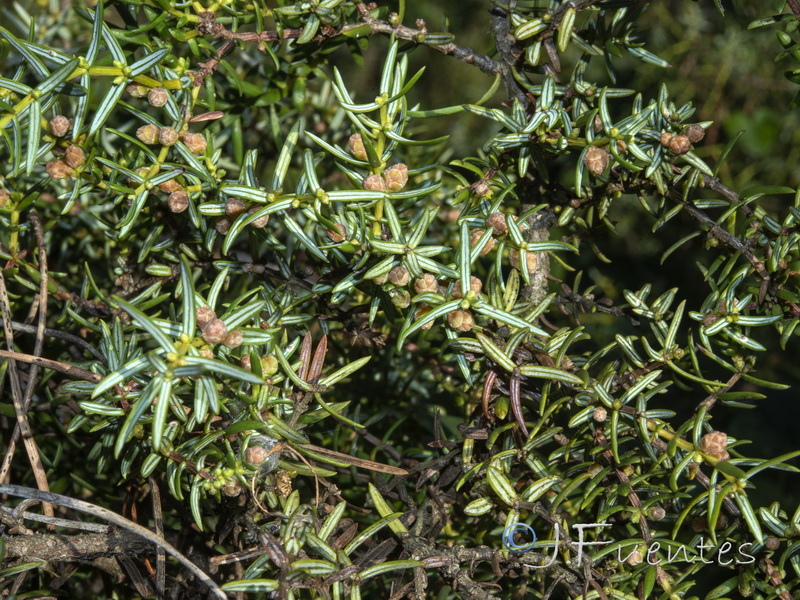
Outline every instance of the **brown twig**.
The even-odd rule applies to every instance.
[[[735,373],[726,383],[724,387],[717,389],[704,399],[698,406],[698,410],[702,407],[706,407],[706,411],[710,411],[720,394],[726,392],[737,383],[742,376],[742,373]]]
[[[19,375],[16,362],[13,356],[6,356],[9,361],[8,373],[10,378],[13,402],[17,419],[17,426],[25,447],[37,485],[41,491],[47,492],[49,488],[45,470],[28,420],[24,397],[20,385]],[[13,352],[14,343],[13,332],[10,325],[11,319],[10,303],[4,276],[0,269],[0,308],[2,312],[6,344]],[[10,464],[13,457],[13,446],[9,444],[0,473],[0,482],[5,481],[10,469]],[[54,517],[54,510],[52,505],[46,503],[42,506],[46,516]],[[0,351],[4,354],[8,351]]]
[[[153,515],[155,534],[162,538],[164,537],[162,508],[160,492],[156,479],[152,476],[148,478],[151,490],[151,494],[153,509]],[[166,554],[163,548],[157,546],[156,557],[156,597],[160,598],[164,597],[165,589],[166,563],[165,565]]]
[[[36,356],[4,350],[0,350],[0,358],[4,358],[21,362],[38,365],[39,367],[51,369],[65,374],[77,379],[81,379],[95,383],[99,383],[103,378],[102,376],[72,365]]]
[[[796,18],[800,21],[800,1],[796,0],[787,0],[787,4],[789,5],[790,9]]]
[[[438,44],[426,42],[426,30],[416,29],[402,25],[394,26],[388,22],[373,18],[365,4],[360,2],[356,4],[361,16],[362,23],[346,25],[339,30],[330,27],[324,29],[312,39],[318,43],[339,36],[367,24],[370,30],[367,35],[383,34],[392,35],[397,39],[413,42],[430,48],[445,55],[452,56],[468,64],[474,65],[487,74],[495,75],[501,72],[504,64],[469,48],[461,47],[454,43]],[[218,51],[218,56],[202,64],[200,70],[195,73],[195,85],[199,85],[203,79],[214,72],[222,56],[232,49],[234,41],[265,43],[298,38],[303,34],[303,28],[287,28],[280,33],[276,31],[248,32],[232,32],[223,25],[217,22],[213,13],[208,12],[199,14],[197,29],[200,34],[213,36],[225,40],[226,44]]]
[[[748,247],[738,238],[732,235],[719,225],[701,210],[689,202],[685,202],[681,200],[680,202],[691,216],[700,223],[708,227],[708,233],[720,242],[734,249],[750,262],[757,275],[762,279],[762,283],[759,294],[759,302],[763,302],[771,280],[768,272],[762,261],[758,259]]]
[[[107,360],[102,354],[86,341],[79,337],[70,333],[58,330],[45,328],[43,333],[47,337],[54,337],[74,344],[87,351],[100,362],[106,366]],[[17,332],[28,333],[36,333],[38,328],[24,323],[12,321],[11,324],[13,330]]]

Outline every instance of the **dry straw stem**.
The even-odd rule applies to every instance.
[[[7,480],[17,440],[21,434],[37,485],[41,491],[49,491],[49,486],[46,475],[27,415],[38,373],[38,366],[34,364],[31,368],[24,396],[21,391],[16,361],[8,356],[9,364],[8,370],[11,386],[13,402],[17,419],[17,424],[7,447],[2,467],[0,467],[0,481]],[[47,304],[47,260],[40,220],[35,213],[31,213],[31,222],[35,231],[39,255],[40,289],[37,300],[39,317],[34,353],[37,357],[42,353]],[[14,337],[11,321],[10,303],[4,276],[0,269],[0,309],[2,313],[6,345],[13,353]],[[43,509],[46,516],[53,517],[55,513],[51,504],[44,504]]]

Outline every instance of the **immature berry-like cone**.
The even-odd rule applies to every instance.
[[[170,127],[164,127],[159,130],[158,139],[159,143],[164,146],[171,146],[175,144],[178,140],[179,136],[178,132],[174,129]]]
[[[699,533],[705,531],[708,524],[705,517],[694,517],[691,522],[691,527],[693,531]]]
[[[664,147],[669,147],[670,143],[672,140],[674,136],[675,135],[669,132],[663,132],[660,137],[660,144]]]
[[[399,309],[404,309],[408,307],[411,303],[411,297],[409,292],[403,289],[398,289],[392,294],[391,299],[392,303]]]
[[[493,228],[493,235],[500,236],[508,233],[508,229],[505,215],[500,212],[496,212],[489,215],[486,219],[486,225]]]
[[[666,512],[664,508],[660,506],[652,506],[649,511],[649,518],[655,521],[660,521],[666,516]]]
[[[232,331],[228,333],[223,342],[225,346],[232,348],[236,348],[240,346],[243,342],[243,335],[241,331],[237,329]]]
[[[669,145],[669,149],[673,154],[680,155],[688,153],[691,149],[691,142],[687,136],[680,135],[676,135],[670,140]]]
[[[156,125],[152,124],[148,124],[138,128],[136,134],[137,139],[146,144],[152,145],[158,143],[160,128]]]
[[[489,183],[482,179],[477,182],[471,185],[470,187],[474,193],[480,197],[486,197],[490,195],[491,191],[491,187]]]
[[[584,157],[584,163],[589,171],[593,174],[596,175],[603,173],[609,164],[609,156],[607,151],[601,148],[592,145],[587,151]]]
[[[473,247],[477,245],[480,240],[483,236],[485,232],[481,230],[475,230],[471,233],[470,242],[470,246]],[[494,248],[495,242],[493,237],[489,237],[487,241],[483,247],[480,253],[482,255],[486,255]]]
[[[136,83],[132,83],[126,87],[127,93],[133,97],[138,98],[142,98],[147,96],[149,90],[146,86]]]
[[[377,284],[378,285],[382,285],[386,283],[388,280],[389,276],[388,272],[384,274],[376,277],[372,279],[373,283]]]
[[[263,228],[268,224],[269,220],[269,213],[254,220],[250,225],[256,228]],[[251,208],[248,212],[249,216],[255,213],[263,208],[263,206],[256,206]]]
[[[456,331],[463,332],[471,330],[474,326],[474,319],[470,312],[467,310],[458,309],[449,313],[447,318],[449,326]]]
[[[279,369],[279,362],[276,356],[272,354],[268,354],[261,357],[261,361],[262,375],[265,377],[269,377],[277,373]]]
[[[616,141],[617,147],[617,152],[621,154],[626,152],[628,148],[627,142],[623,140],[618,140]]]
[[[435,276],[430,273],[425,273],[422,278],[416,279],[414,283],[414,288],[416,293],[420,294],[428,292],[438,292],[438,283]]]
[[[430,306],[423,304],[418,308],[415,317],[417,321],[433,310]],[[431,321],[420,327],[424,330],[429,330],[433,325],[435,321]]]
[[[160,191],[169,194],[183,189],[181,185],[177,179],[171,179],[158,185]]]
[[[189,205],[189,194],[184,190],[178,190],[171,193],[167,202],[170,211],[174,213],[180,213],[186,210]]]
[[[367,155],[361,134],[354,134],[350,136],[348,144],[350,152],[353,157],[363,161],[367,161]]]
[[[151,168],[142,166],[136,169],[135,172],[143,181],[148,181],[148,174]],[[136,187],[141,184],[132,178],[128,178],[128,182],[132,187]]]
[[[86,161],[86,156],[82,148],[76,145],[71,145],[66,148],[64,161],[74,169],[78,169],[84,165]]]
[[[230,229],[231,225],[231,220],[226,217],[221,217],[216,220],[215,225],[215,230],[222,235],[226,235]]]
[[[189,151],[194,155],[199,156],[205,154],[207,147],[207,141],[203,135],[196,133],[185,133],[182,140]]]
[[[480,295],[482,288],[482,283],[480,279],[472,275],[470,283],[470,288],[472,292],[476,295]],[[453,298],[461,298],[463,294],[462,289],[461,280],[459,280],[455,283],[452,294]]]
[[[245,450],[245,459],[250,465],[258,466],[262,464],[267,460],[269,453],[267,449],[261,446],[251,446]]]
[[[64,161],[58,160],[48,161],[45,168],[48,175],[53,179],[64,179],[68,178],[73,174],[73,170]]]
[[[229,497],[236,497],[240,495],[243,490],[243,487],[239,481],[232,480],[226,484],[221,490],[223,494]]]
[[[640,564],[644,561],[644,557],[643,553],[641,549],[637,547],[633,552],[631,552],[626,560],[627,563],[632,566],[636,566]]]
[[[537,259],[534,252],[526,252],[526,261],[529,275],[535,271],[537,264]],[[511,250],[509,257],[512,267],[519,269],[520,267],[520,253],[516,250]]]
[[[363,181],[362,185],[365,190],[374,191],[386,191],[386,186],[383,178],[381,175],[373,174],[366,177]]]
[[[242,265],[242,269],[244,273],[250,273],[258,275],[263,275],[265,272],[265,266],[261,264],[246,263]]]
[[[205,306],[201,306],[196,309],[196,317],[197,325],[201,330],[212,320],[216,319],[216,313],[210,308]]]
[[[333,228],[326,231],[328,237],[331,241],[335,243],[339,243],[345,241],[347,233],[345,225],[341,223],[335,223]]]
[[[167,103],[169,95],[166,89],[160,87],[156,87],[151,89],[148,94],[148,100],[149,104],[155,107],[162,107]]]
[[[5,207],[10,201],[10,197],[9,193],[5,190],[4,189],[0,189],[0,208]]]
[[[700,125],[695,124],[689,126],[686,130],[685,134],[691,143],[696,143],[700,141],[704,138],[705,134],[705,129]]]
[[[727,460],[729,455],[726,449],[727,443],[727,436],[724,432],[718,431],[713,431],[706,434],[700,439],[700,447],[701,451],[714,457],[720,460]]]
[[[226,339],[228,332],[227,328],[223,321],[219,319],[211,319],[202,330],[204,340],[208,343],[213,344],[223,343]]]
[[[384,176],[386,187],[389,191],[394,192],[401,191],[408,181],[408,169],[406,165],[401,163],[389,167],[384,173]]]
[[[249,353],[242,355],[239,361],[240,367],[246,370],[250,371],[252,370],[251,365],[251,357]]]
[[[589,477],[593,477],[599,473],[603,470],[603,467],[598,463],[594,463],[587,468],[587,473],[591,476]]]
[[[225,205],[225,211],[227,215],[234,218],[236,217],[246,210],[246,206],[244,202],[240,199],[236,198],[227,198]]]
[[[594,421],[599,422],[604,422],[607,417],[607,410],[603,407],[596,407],[593,412],[593,417]]]
[[[55,137],[64,137],[68,133],[71,126],[70,120],[66,116],[59,115],[52,118],[49,123],[50,127],[50,133]]]
[[[767,537],[765,540],[765,546],[768,550],[773,551],[777,550],[780,546],[780,539],[773,537]]]
[[[388,280],[394,285],[400,287],[405,287],[408,283],[410,278],[410,274],[406,268],[402,266],[399,266],[392,269],[389,273]]]

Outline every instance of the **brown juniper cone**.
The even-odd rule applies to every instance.
[[[457,310],[450,312],[447,317],[449,326],[456,331],[463,332],[469,331],[473,328],[475,323],[472,314],[467,310],[457,309]]]
[[[171,212],[176,213],[180,213],[186,210],[189,205],[189,194],[184,190],[177,190],[170,194],[167,204]]]
[[[485,231],[477,229],[472,232],[470,238],[470,246],[473,247],[479,242],[485,233]],[[487,241],[483,247],[480,253],[482,256],[487,254],[494,248],[495,242],[493,237],[489,237]]]
[[[420,304],[415,315],[415,319],[418,320],[422,318],[428,313],[432,311],[432,307],[428,305],[424,304]],[[422,326],[422,330],[429,330],[433,325],[434,321],[431,321]]]
[[[389,273],[389,281],[394,285],[401,287],[405,286],[408,284],[410,277],[409,271],[403,266],[399,266],[392,269]]]
[[[159,130],[158,140],[161,145],[166,146],[171,146],[177,143],[179,137],[178,132],[174,129],[170,127],[164,127]]]
[[[480,279],[474,276],[471,277],[470,285],[471,291],[475,293],[475,295],[480,295],[482,288],[482,283]],[[455,284],[452,293],[453,298],[461,298],[463,294],[462,293],[462,289],[461,280],[457,280]]]
[[[137,83],[133,83],[128,85],[126,89],[127,93],[133,97],[138,98],[142,98],[148,95],[149,89],[145,86]]]
[[[716,458],[721,461],[728,460],[730,457],[726,449],[727,445],[727,434],[720,431],[713,431],[706,434],[700,439],[700,447],[701,451]]]
[[[270,217],[268,213],[257,218],[249,224],[256,228],[264,228],[268,224]],[[248,210],[248,215],[252,215],[261,210],[264,206],[255,206]]]
[[[216,314],[211,308],[204,306],[197,307],[196,314],[197,326],[201,329],[205,327],[211,320],[216,319]]]
[[[183,143],[192,154],[198,156],[202,155],[206,152],[207,146],[207,141],[203,135],[196,133],[185,133],[182,139]]]
[[[83,150],[78,146],[73,144],[66,148],[64,161],[73,169],[78,169],[84,165],[86,161],[86,156]]]
[[[49,176],[53,179],[65,179],[70,177],[73,173],[73,169],[64,162],[60,160],[54,160],[47,163],[45,169]]]
[[[347,233],[345,225],[341,223],[335,223],[333,228],[326,231],[328,237],[332,242],[336,243],[340,243],[345,241]]]
[[[361,134],[354,134],[349,138],[348,147],[349,145],[349,150],[352,156],[360,160],[365,161],[367,160],[367,155]]]
[[[237,198],[231,197],[226,200],[225,207],[226,214],[231,217],[236,217],[240,214],[246,210],[246,205],[242,200]]]
[[[150,90],[148,94],[148,100],[149,104],[155,107],[160,107],[164,106],[167,102],[168,98],[168,94],[167,90],[163,88],[158,87]]]
[[[425,273],[421,279],[415,279],[414,286],[416,293],[420,294],[428,292],[438,292],[438,283],[434,274],[429,273]]]
[[[243,335],[241,331],[237,329],[232,331],[227,334],[224,340],[223,344],[228,347],[232,348],[236,348],[240,346],[243,342]]]
[[[223,343],[228,335],[228,331],[226,326],[222,320],[218,319],[213,319],[208,322],[202,330],[204,339],[207,343],[214,344]]]
[[[687,136],[677,135],[673,136],[669,142],[669,149],[673,154],[680,155],[688,153],[691,149],[691,142]]]
[[[146,144],[151,145],[158,143],[159,134],[160,128],[156,125],[152,124],[148,124],[137,128],[136,135],[137,139]]]
[[[508,233],[508,229],[505,215],[499,211],[491,214],[486,218],[486,225],[493,228],[493,235],[500,236]]]
[[[372,191],[386,191],[386,187],[385,182],[382,176],[377,174],[371,174],[366,177],[363,181],[362,185],[365,190]]]
[[[159,190],[165,193],[170,194],[177,191],[182,190],[182,186],[177,179],[171,179],[158,185]]]
[[[595,175],[599,175],[605,171],[609,164],[609,155],[607,151],[596,146],[589,147],[584,157],[584,163],[590,172]]]
[[[408,168],[403,162],[390,167],[384,171],[384,179],[386,187],[389,191],[394,192],[400,191],[406,184],[408,180]]]
[[[67,135],[72,124],[68,118],[62,115],[57,115],[50,120],[50,131],[53,136],[61,138]]]
[[[705,134],[705,129],[700,125],[695,124],[689,126],[686,130],[685,134],[686,136],[692,144],[696,143],[700,141],[704,138]]]

